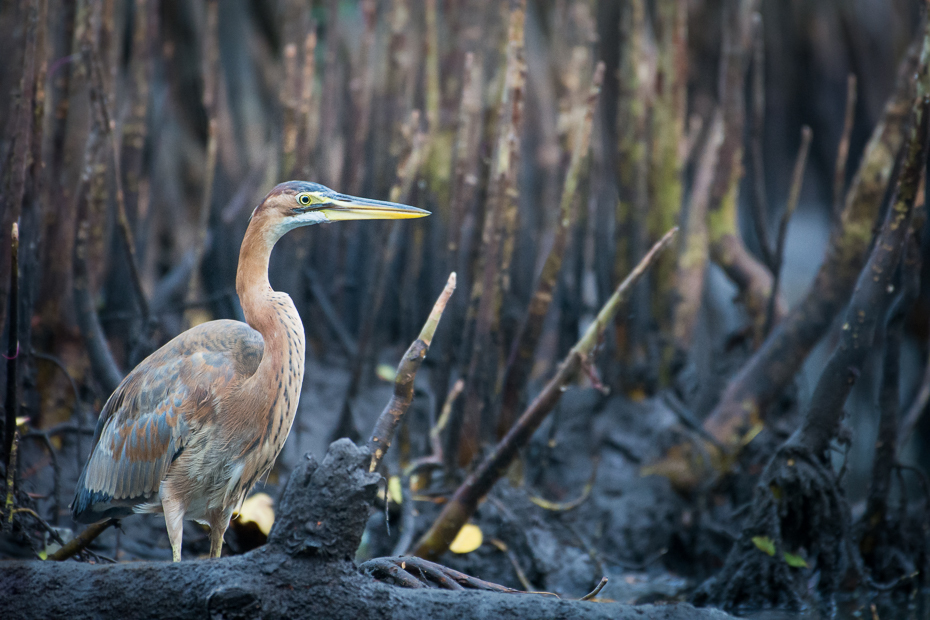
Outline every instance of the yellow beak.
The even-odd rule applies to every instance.
[[[336,221],[382,219],[408,219],[424,217],[430,215],[428,211],[415,207],[389,202],[351,196],[334,192],[330,194],[320,195],[327,204],[319,209],[331,222]]]

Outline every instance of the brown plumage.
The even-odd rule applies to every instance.
[[[236,285],[246,321],[216,320],[199,325],[175,337],[132,370],[109,398],[97,423],[93,448],[79,480],[72,508],[73,519],[84,524],[140,512],[164,512],[174,561],[180,561],[183,519],[193,519],[211,527],[211,556],[218,558],[229,519],[257,480],[271,468],[288,435],[295,416],[304,371],[305,337],[301,320],[289,295],[272,290],[268,281],[268,263],[272,247],[283,234],[298,226],[352,219],[395,219],[421,217],[429,212],[407,206],[341,195],[318,184],[293,181],[277,185],[254,211],[241,246]]]

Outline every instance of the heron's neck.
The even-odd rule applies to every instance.
[[[279,236],[267,233],[267,229],[259,222],[253,220],[246,232],[240,251],[236,285],[246,322],[264,337],[265,351],[257,375],[277,372],[281,365],[303,368],[303,357],[305,341],[302,323],[292,302],[286,294],[276,292],[271,288],[268,278],[268,268],[271,251]]]
[[[273,292],[268,279],[268,270],[270,255],[276,239],[270,237],[261,223],[253,220],[247,229],[241,246],[237,271],[236,287],[246,320],[251,326],[261,332],[259,325],[262,321],[262,313],[267,310],[268,299]]]
[[[251,480],[267,471],[279,453],[289,433],[295,417],[304,372],[305,350],[305,338],[303,326],[294,304],[287,294],[274,292],[268,280],[268,268],[271,251],[279,235],[265,233],[268,228],[254,218],[247,230],[241,249],[237,273],[237,291],[247,323],[262,335],[264,342],[263,356],[255,373],[242,384],[240,406],[253,413],[252,420],[259,425],[261,434],[261,464],[254,472],[242,474]]]

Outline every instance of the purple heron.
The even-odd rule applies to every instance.
[[[96,426],[93,448],[79,479],[72,507],[73,520],[83,524],[140,513],[164,513],[174,561],[181,561],[183,519],[189,519],[210,525],[210,557],[220,557],[224,534],[232,516],[256,481],[269,471],[285,442],[295,417],[304,370],[305,338],[302,322],[289,295],[272,290],[268,278],[268,263],[273,246],[286,232],[297,227],[344,220],[419,218],[430,213],[410,206],[343,195],[316,183],[290,181],[276,186],[253,212],[240,249],[236,287],[246,321],[216,320],[197,325],[168,342],[133,369],[106,402]]]

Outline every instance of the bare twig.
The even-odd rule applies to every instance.
[[[4,445],[3,456],[5,467],[10,470],[14,452],[14,438],[18,408],[18,368],[20,361],[20,350],[18,337],[19,279],[19,228],[18,223],[14,222],[11,228],[10,262],[9,297],[10,304],[8,341],[6,359],[6,391],[4,407],[5,411],[4,428]]]
[[[461,98],[456,131],[452,189],[450,197],[447,245],[450,263],[458,268],[459,273],[464,265],[457,260],[462,238],[462,231],[465,211],[473,200],[477,181],[477,172],[482,125],[481,121],[483,74],[481,59],[475,57],[474,53],[467,53],[464,60]]]
[[[391,444],[394,433],[411,403],[414,395],[414,380],[420,365],[425,357],[444,310],[456,286],[456,275],[454,271],[449,277],[446,285],[435,304],[417,339],[409,347],[397,369],[394,386],[394,393],[391,400],[378,418],[368,444],[371,455],[370,472],[374,472]]]
[[[600,592],[608,583],[608,578],[604,575],[593,590],[584,596],[578,599],[584,601],[590,600],[596,597]]]
[[[110,527],[118,524],[118,519],[108,519],[91,525],[78,535],[54,553],[48,556],[47,560],[56,561],[63,561],[68,559],[81,551],[86,549],[88,545],[107,529]]]
[[[481,151],[480,147],[483,125],[482,109],[483,63],[474,53],[469,52],[465,54],[462,72],[462,85],[454,146],[446,241],[446,265],[457,272],[465,290],[470,290],[474,274],[470,271],[473,233],[478,224],[476,194]],[[452,334],[452,339],[442,351],[442,361],[432,377],[437,398],[441,400],[448,387],[453,367],[465,348],[464,344],[467,340],[464,329],[455,329]],[[451,412],[449,428],[444,444],[443,457],[450,471],[456,462],[462,421],[462,406]],[[469,303],[469,296],[462,295],[452,300],[449,310],[450,322],[456,325],[466,325],[466,309]]]
[[[560,365],[558,371],[520,417],[517,422],[489,455],[468,477],[445,506],[441,514],[419,541],[413,554],[427,559],[437,557],[446,551],[460,530],[477,508],[480,501],[507,470],[515,457],[559,400],[565,388],[575,377],[584,363],[593,353],[604,332],[624,303],[628,298],[631,287],[643,276],[661,250],[667,246],[676,232],[675,227],[659,240],[614,292],[601,309],[596,318]]]
[[[775,319],[775,312],[778,296],[781,272],[784,256],[784,251],[789,221],[797,206],[800,195],[807,158],[812,138],[812,132],[808,126],[803,126],[801,134],[801,142],[793,170],[791,184],[785,209],[780,220],[774,253],[771,264],[773,276],[772,290],[769,296],[763,333],[767,336]]]
[[[441,589],[454,590],[471,589],[520,594],[520,591],[472,577],[450,568],[416,557],[387,557],[370,560],[361,564],[358,569],[377,578],[389,577],[402,587],[415,588],[429,587],[433,584]],[[413,575],[414,571],[420,574],[419,579]]]
[[[843,200],[845,196],[845,188],[848,158],[851,135],[854,123],[857,94],[857,77],[853,74],[849,74],[847,81],[847,90],[843,129],[838,147],[834,174],[833,197],[833,216],[834,222],[838,222],[842,214],[843,208]]]
[[[764,28],[761,14],[757,12],[752,16],[753,39],[752,62],[752,121],[750,126],[751,154],[753,173],[753,220],[763,260],[774,273],[774,256],[768,237],[768,211],[763,152],[763,137],[765,114],[765,63]]]
[[[556,512],[568,512],[582,505],[588,498],[593,489],[597,474],[598,469],[599,459],[595,456],[591,474],[588,480],[585,484],[579,497],[573,500],[565,502],[556,502],[547,500],[543,498],[531,495],[529,497],[531,502],[543,509]]]

